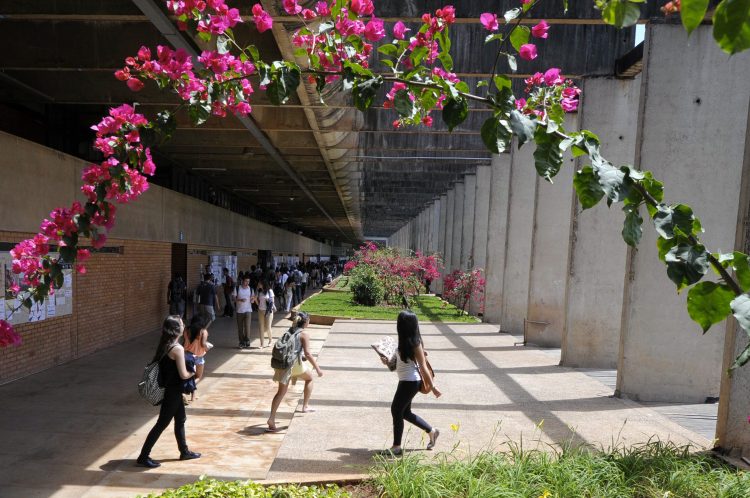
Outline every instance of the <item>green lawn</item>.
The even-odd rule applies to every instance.
[[[301,310],[316,315],[344,317],[367,319],[395,320],[402,309],[399,307],[376,306],[372,307],[353,304],[351,292],[323,292],[306,300],[302,305]],[[414,300],[414,306],[413,311],[418,315],[419,319],[425,321],[474,323],[479,321],[476,317],[465,315],[458,315],[455,306],[443,302],[440,298],[433,296],[417,296]]]

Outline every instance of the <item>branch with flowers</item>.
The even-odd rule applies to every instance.
[[[114,75],[136,93],[149,83],[179,96],[181,105],[148,118],[128,104],[115,108],[96,126],[95,146],[105,159],[84,169],[82,191],[88,201],[52,211],[34,238],[21,242],[13,250],[13,272],[24,274],[22,287],[11,290],[25,307],[42,301],[62,285],[62,266],[69,263],[84,273],[89,251],[83,244],[101,248],[115,220],[116,205],[135,201],[148,187],[147,177],[156,170],[149,147],[169,138],[176,128],[175,112],[183,108],[197,127],[213,116],[252,113],[250,76],[258,75],[259,85],[273,104],[286,104],[304,77],[315,86],[322,100],[326,86],[337,81],[343,91],[350,91],[355,107],[364,112],[373,104],[380,88],[389,83],[385,106],[396,111],[395,127],[432,125],[436,111],[451,131],[467,119],[470,101],[493,111],[481,128],[481,137],[490,152],[498,154],[509,150],[514,137],[519,148],[533,141],[536,172],[550,182],[561,170],[565,151],[586,160],[584,166],[574,173],[574,186],[581,206],[587,210],[606,198],[607,204],[621,203],[625,216],[622,234],[626,243],[635,247],[641,239],[644,208],[657,230],[659,255],[678,291],[688,287],[688,313],[705,330],[733,314],[750,336],[750,265],[744,253],[712,254],[700,242],[701,225],[688,205],[664,203],[664,187],[651,173],[626,166],[616,167],[601,154],[598,137],[589,130],[569,131],[564,128],[564,113],[576,111],[580,90],[555,67],[527,79],[523,97],[513,95],[509,76],[495,73],[501,57],[514,72],[519,61],[537,58],[536,41],[549,38],[545,20],[530,28],[520,22],[541,0],[528,0],[502,14],[484,13],[479,20],[488,32],[485,42],[495,47],[496,61],[490,78],[480,82],[473,90],[452,71],[450,27],[455,20],[455,8],[447,6],[422,16],[420,28],[414,34],[400,21],[392,29],[393,40],[378,47],[386,73],[378,75],[370,66],[375,44],[386,38],[385,23],[376,17],[373,0],[334,0],[317,2],[314,9],[303,8],[294,0],[282,0],[285,12],[298,17],[303,26],[292,35],[296,56],[306,60],[305,68],[293,61],[264,62],[254,45],[241,46],[232,29],[242,21],[239,11],[228,7],[224,0],[166,0],[166,5],[182,30],[191,31],[214,48],[202,52],[196,60],[183,50],[143,47]],[[714,12],[714,36],[723,50],[732,54],[750,48],[750,15],[746,0],[722,0]],[[594,0],[606,23],[624,26],[637,22],[641,0]],[[704,19],[709,4],[704,0],[681,0],[664,7],[671,12],[679,10],[686,29],[690,32]],[[272,28],[273,18],[259,3],[252,6],[253,20],[260,34]],[[16,344],[20,340],[8,323],[0,321],[0,345]],[[750,361],[750,345],[737,358],[734,368]],[[719,275],[719,282],[701,281],[711,267]],[[54,245],[60,256],[50,255]]]
[[[474,268],[470,270],[455,270],[443,278],[443,297],[449,302],[455,305],[459,315],[466,313],[466,307],[471,300],[477,301],[480,306],[480,312],[484,313],[485,296],[484,291],[486,282],[481,268]]]

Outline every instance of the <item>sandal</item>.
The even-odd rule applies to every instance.
[[[430,439],[426,447],[427,450],[432,450],[435,445],[440,434],[440,431],[436,428],[435,427],[434,432],[429,433],[429,439]]]
[[[375,453],[377,454],[377,455],[385,457],[396,456],[400,456],[404,453],[402,448],[395,449],[389,448],[387,449],[381,450]]]

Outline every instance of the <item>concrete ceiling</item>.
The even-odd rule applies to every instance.
[[[384,88],[371,111],[364,115],[352,107],[349,95],[330,91],[322,107],[314,88],[304,83],[286,107],[273,107],[261,91],[254,94],[252,120],[263,133],[259,140],[238,118],[213,119],[199,129],[192,126],[185,114],[178,114],[179,128],[173,139],[158,150],[159,165],[173,174],[159,177],[167,186],[182,174],[199,179],[254,208],[253,214],[320,239],[353,242],[367,236],[388,236],[474,168],[491,160],[478,135],[481,124],[488,116],[486,109],[473,108],[466,122],[450,135],[438,118],[433,128],[393,130],[394,111],[383,108]],[[152,16],[144,14],[143,0],[0,0],[0,40],[6,48],[0,58],[0,103],[31,110],[50,126],[46,144],[55,146],[71,127],[80,129],[76,139],[87,141],[87,129],[108,106],[137,101],[147,115],[176,104],[175,98],[150,86],[135,95],[112,75],[138,47],[169,43]],[[576,78],[614,74],[614,61],[633,47],[633,30],[618,31],[602,24],[591,0],[571,3],[571,11],[563,15],[560,1],[540,6],[532,17],[546,19],[552,24],[549,41],[539,43],[540,57],[533,62],[521,62],[514,86],[520,94],[523,76],[555,65]],[[474,89],[479,78],[490,73],[494,59],[491,49],[482,49],[486,32],[477,21],[483,11],[501,12],[519,3],[515,1],[455,2],[458,20],[451,30],[457,74]],[[234,30],[243,44],[255,43],[265,61],[293,58],[289,35],[298,27],[296,19],[284,15],[278,0],[261,0],[277,21],[272,32],[258,34],[251,21]],[[442,7],[443,1],[379,0],[376,9],[377,16],[386,19],[388,33],[394,21],[402,19],[416,31],[419,14]],[[254,2],[228,0],[247,17]],[[164,12],[162,0],[145,0],[158,10]],[[199,50],[200,44],[187,38],[187,43]]]

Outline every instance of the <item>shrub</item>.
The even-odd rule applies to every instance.
[[[376,271],[372,266],[365,264],[360,264],[350,271],[349,277],[349,287],[353,294],[353,299],[356,303],[368,306],[374,306],[380,304],[384,298],[385,290],[383,284]]]
[[[351,494],[335,485],[317,486],[291,485],[278,485],[266,486],[250,481],[222,481],[201,477],[198,481],[188,484],[176,489],[169,489],[158,495],[150,494],[145,498],[193,498],[197,497],[206,498],[350,498]]]

